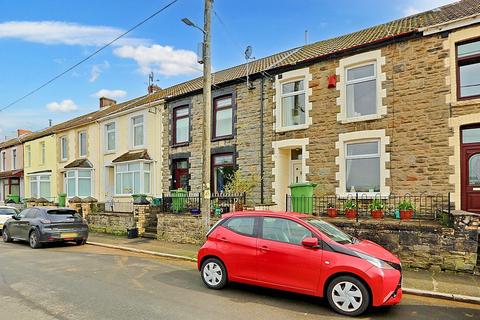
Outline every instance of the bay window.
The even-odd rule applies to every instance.
[[[115,194],[118,195],[141,194],[151,194],[151,164],[144,162],[132,162],[130,163],[123,163],[115,165]]]
[[[30,183],[30,191],[31,197],[36,198],[41,198],[39,197],[46,198],[47,200],[51,197],[50,188],[50,180],[51,176],[49,175],[31,175],[30,177],[29,175]]]
[[[92,196],[92,170],[83,170],[77,169],[79,170],[70,170],[66,171],[65,176],[65,188],[68,198],[75,196],[80,197],[87,197]]]
[[[476,40],[463,43],[457,45],[457,80],[457,95],[459,99],[477,98],[480,97],[480,40],[476,39]]]
[[[233,119],[232,96],[230,95],[214,99],[213,106],[213,125],[214,123],[213,132],[213,138],[219,138],[231,136],[233,133]]]
[[[282,126],[287,127],[305,124],[305,96],[304,79],[300,80],[297,80],[281,84],[281,108]]]
[[[346,150],[345,154],[346,168],[346,188],[345,192],[380,192],[380,162],[379,141],[357,142],[347,143],[345,146]]]
[[[132,139],[133,147],[140,147],[144,145],[144,119],[143,114],[139,116],[134,117],[131,119],[132,123]]]
[[[114,151],[116,148],[116,125],[114,122],[105,125],[105,151],[110,152],[110,151]]]
[[[347,118],[353,118],[375,114],[377,113],[376,96],[376,68],[374,63],[346,69],[346,94]]]
[[[189,106],[181,106],[173,109],[173,144],[181,144],[189,142],[190,126],[189,111]]]

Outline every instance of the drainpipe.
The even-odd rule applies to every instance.
[[[263,206],[264,202],[264,122],[264,75],[261,76],[260,95],[260,150],[260,189],[261,187],[260,194],[261,203]]]

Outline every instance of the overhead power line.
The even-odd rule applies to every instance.
[[[174,0],[169,3],[158,10],[120,35],[109,42],[78,62],[59,74],[55,76],[38,87],[34,89],[0,109],[0,113],[1,112],[11,107],[21,101],[32,95],[56,80],[69,72],[96,55],[117,41],[137,28],[153,18],[180,0]]]

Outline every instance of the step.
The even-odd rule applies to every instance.
[[[143,238],[156,239],[157,239],[157,235],[155,231],[155,233],[149,232],[145,232],[142,236]]]

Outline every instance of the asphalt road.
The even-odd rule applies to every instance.
[[[86,245],[81,247],[63,245],[34,250],[21,243],[6,244],[1,241],[0,246],[0,320],[93,319],[138,320],[143,319],[279,319],[344,319],[331,311],[323,300],[309,297],[254,287],[233,284],[221,291],[215,291],[205,288],[193,263],[157,258]],[[364,319],[480,319],[480,306],[413,296],[404,296],[404,301],[399,306],[370,310]]]

